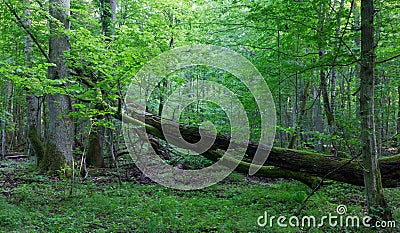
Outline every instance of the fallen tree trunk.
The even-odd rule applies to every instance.
[[[328,179],[360,186],[364,185],[362,162],[357,160],[349,161],[348,159],[336,160],[318,153],[273,147],[264,166],[274,166],[280,168],[279,172],[273,172],[272,168],[263,168],[255,175],[266,177],[276,177],[280,175],[284,178],[293,178],[299,174],[303,174],[302,177],[323,177],[330,172],[336,170],[326,177]],[[382,176],[383,185],[388,188],[400,186],[400,155],[381,158],[379,160]],[[145,127],[148,133],[158,138],[165,139],[166,134],[171,138],[180,137],[180,135],[170,135],[168,130],[162,131],[161,120],[159,117],[149,114],[145,114],[145,123],[137,119],[143,119],[143,115],[140,116],[136,113],[131,113],[132,117],[125,115],[123,117],[125,123],[130,123],[139,124]],[[168,120],[164,122],[164,129],[168,128],[168,124],[172,127],[179,127],[181,136],[187,141],[193,143],[198,142],[201,138],[198,127],[182,125]],[[219,150],[226,150],[230,142],[230,137],[218,134],[214,143],[208,152],[203,154],[208,158],[214,160],[218,159],[224,154],[216,151]],[[246,158],[244,159],[248,161],[253,158],[259,144],[250,141],[247,145]],[[236,170],[247,171],[251,163],[241,162]],[[195,151],[197,148],[190,148]],[[235,146],[245,146],[239,144]],[[175,146],[179,146],[178,142]]]
[[[327,157],[322,154],[308,152],[274,147],[271,150],[267,160],[264,166],[274,166],[287,171],[295,172],[294,174],[301,173],[305,176],[322,177],[341,182],[360,186],[364,186],[363,169],[363,164],[360,160],[349,161],[349,159],[337,160]],[[120,106],[118,109],[109,105],[100,96],[97,100],[99,105],[112,112],[114,117],[127,123],[131,123],[136,125],[140,125],[146,128],[147,132],[157,138],[165,139],[165,134],[169,134],[167,130],[163,132],[161,125],[161,119],[154,115],[145,113],[145,115],[134,112],[122,113]],[[379,161],[383,186],[388,188],[400,186],[400,154],[395,156],[380,158]],[[169,138],[178,138],[181,136],[188,142],[195,143],[201,139],[198,128],[184,125],[170,121],[166,121],[173,126],[178,126],[180,130],[181,135],[177,135],[171,134]],[[230,137],[224,135],[218,134],[208,154],[203,155],[213,157],[219,157],[214,152],[219,149],[226,150],[231,142]],[[247,148],[246,153],[248,159],[252,159],[259,146],[256,142],[249,142],[244,145],[238,145]],[[77,74],[83,83],[93,88],[97,87],[84,73],[79,71]],[[260,171],[265,169],[261,169],[257,174],[268,178],[270,174],[265,173],[262,175]],[[243,164],[237,168],[243,169]],[[134,103],[127,103],[128,106]],[[290,175],[290,172],[285,173]],[[194,146],[193,150],[196,151]]]
[[[262,166],[258,172],[254,176],[269,178],[278,178],[293,179],[301,182],[309,187],[313,189],[320,183],[321,179],[317,177],[312,176],[299,172],[292,171],[272,166]],[[160,145],[159,141],[153,138],[149,138],[150,143],[156,154],[162,157],[166,160],[170,160],[169,154],[173,153],[175,154],[179,153],[179,152],[170,148],[166,148]],[[212,161],[217,162],[222,157],[224,153],[223,151],[212,150],[201,154],[208,159]],[[244,161],[234,161],[238,165],[235,170],[236,172],[247,174],[249,170],[251,163]]]
[[[113,117],[126,123],[132,123],[136,125],[140,125],[146,128],[149,134],[150,134],[157,138],[166,139],[162,131],[161,120],[159,117],[149,114],[145,116],[135,113],[130,113],[132,116],[122,113],[122,106],[118,106],[118,108],[112,107],[102,99],[101,91],[91,79],[91,75],[96,76],[90,71],[89,77],[84,70],[76,70],[76,74],[83,83],[92,88],[96,89],[96,105],[99,106],[109,111]],[[299,172],[289,170],[277,167],[263,166],[256,175],[268,178],[289,178],[297,180],[305,184],[311,188],[313,188],[318,184],[320,180],[318,177]],[[203,154],[208,158],[215,161],[222,155],[215,150],[222,148],[228,148],[230,142],[230,138],[224,135],[217,135],[217,139],[214,143],[213,150],[210,150],[208,154]],[[198,128],[183,125],[170,121],[169,123],[173,125],[178,125],[178,126],[185,136],[183,137],[189,142],[196,142],[201,138],[199,132]],[[245,173],[249,170],[251,164],[242,161],[235,170]],[[156,140],[151,140],[152,147],[156,150],[159,145],[155,145]],[[157,154],[165,158],[165,156],[161,150]],[[88,102],[89,100],[79,99],[84,102]],[[176,137],[180,135],[172,135]]]

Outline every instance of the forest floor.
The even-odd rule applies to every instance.
[[[91,169],[87,180],[75,179],[62,179],[40,174],[34,170],[33,162],[25,160],[1,160],[0,165],[0,232],[379,232],[377,229],[340,226],[340,222],[335,228],[327,224],[320,227],[303,228],[299,227],[279,227],[275,219],[273,225],[259,226],[257,220],[262,216],[284,216],[289,218],[296,213],[311,190],[299,182],[284,180],[263,180],[234,173],[220,183],[201,190],[189,191],[178,191],[155,184],[145,177],[131,164],[125,164],[118,169]],[[365,214],[365,206],[363,188],[344,184],[333,183],[324,187],[312,196],[298,218],[305,216],[314,216],[318,223],[322,216],[335,215],[339,204],[347,207],[346,216],[357,216],[361,219]],[[400,232],[400,188],[395,189],[384,189],[387,199],[394,212],[397,228],[383,229],[381,232]],[[265,218],[261,218],[261,224]],[[121,180],[119,183],[118,173]]]

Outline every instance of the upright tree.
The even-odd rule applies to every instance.
[[[29,89],[26,94],[27,110],[27,133],[29,145],[29,151],[30,155],[34,155],[37,163],[43,158],[43,152],[44,154],[41,138],[40,139],[41,130],[40,107],[39,98],[36,96]],[[28,33],[24,37],[24,46],[25,64],[28,69],[32,68],[32,63],[34,62],[33,51],[32,39]],[[28,30],[31,26],[31,21],[30,17],[31,13],[29,0],[25,0],[25,16],[23,19],[23,23]]]
[[[378,216],[386,220],[391,218],[391,212],[387,205],[383,191],[380,168],[379,167],[377,155],[377,145],[375,132],[374,105],[374,91],[376,78],[374,74],[375,64],[374,23],[374,5],[373,0],[361,0],[361,64],[360,77],[361,81],[360,92],[360,105],[361,127],[361,134],[362,150],[364,166],[364,178],[368,209],[369,214],[373,216]]]
[[[87,155],[87,163],[96,167],[104,167],[104,147],[105,127],[101,125],[97,125],[99,121],[104,120],[104,115],[98,114],[94,120],[92,129],[90,133],[89,140]],[[114,25],[116,18],[116,0],[100,0],[100,11],[101,17],[102,33],[105,39],[105,42],[111,42],[114,38]],[[102,106],[97,103],[95,107],[98,111],[104,110]],[[102,95],[102,90],[97,90],[98,95]],[[100,79],[101,75],[98,76]]]
[[[72,120],[68,115],[72,110],[70,97],[61,93],[47,95],[47,100],[49,121],[48,125],[45,152],[41,165],[44,170],[57,170],[71,164],[73,160],[72,154],[73,138],[73,125]],[[70,49],[69,39],[64,30],[69,30],[70,26],[68,17],[70,16],[70,0],[50,0],[49,12],[51,17],[50,22],[49,57],[49,58],[53,65],[48,68],[48,75],[50,79],[59,80],[68,78],[69,73],[65,55],[64,53]]]

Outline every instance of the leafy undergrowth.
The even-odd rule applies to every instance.
[[[272,227],[268,224],[262,227],[257,225],[257,219],[267,213],[268,216],[284,216],[288,218],[296,212],[311,191],[301,183],[281,180],[267,183],[238,174],[232,174],[226,179],[218,184],[205,189],[193,191],[177,191],[149,182],[140,182],[140,177],[134,177],[119,184],[112,171],[102,172],[92,172],[90,178],[84,181],[76,180],[71,196],[71,180],[62,180],[41,175],[33,171],[30,162],[9,162],[1,161],[0,172],[0,232],[377,232],[377,229],[357,228],[324,225],[319,228],[279,227],[275,219]],[[336,214],[336,209],[339,204],[346,205],[347,209],[346,215],[365,216],[363,188],[341,184],[334,184],[325,187],[312,197],[300,216],[313,216],[317,219],[330,214]],[[394,210],[395,218],[399,226],[400,212],[400,189],[385,189],[388,201]],[[127,170],[119,173],[130,174]],[[398,232],[399,228],[391,231]]]

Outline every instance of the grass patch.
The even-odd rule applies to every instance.
[[[289,217],[295,213],[310,191],[306,186],[298,182],[282,181],[275,183],[262,183],[250,181],[242,175],[235,173],[222,182],[202,190],[186,191],[177,191],[155,184],[139,185],[135,182],[124,182],[120,185],[115,181],[96,183],[96,178],[77,182],[72,196],[68,195],[72,183],[68,180],[60,180],[38,174],[30,170],[30,162],[15,164],[8,164],[0,169],[2,193],[0,197],[0,226],[1,232],[300,232],[304,229],[308,232],[371,232],[371,229],[333,228],[326,226],[319,228],[301,229],[296,227],[292,228],[279,228],[275,223],[274,227],[261,227],[257,225],[257,218],[266,211],[269,215],[284,216]],[[313,215],[317,218],[330,213],[335,214],[337,205],[342,204],[346,205],[348,214],[360,216],[365,215],[363,188],[342,184],[334,184],[324,188],[311,198],[302,215]],[[396,219],[399,219],[400,189],[386,189],[386,196],[394,211]],[[10,185],[8,179],[12,179],[15,185]]]

